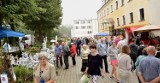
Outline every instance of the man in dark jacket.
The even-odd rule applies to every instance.
[[[62,53],[64,60],[65,68],[63,69],[68,69],[69,68],[69,64],[68,59],[70,50],[68,44],[67,46],[65,42],[62,42]]]
[[[78,38],[76,43],[77,45],[76,49],[77,55],[81,56],[80,55],[81,49],[81,43],[82,43],[80,39],[81,38]]]
[[[136,42],[135,39],[132,39],[131,44],[129,46],[131,51],[130,56],[133,62],[132,72],[134,69],[135,71],[135,65],[134,65],[137,59],[138,53],[138,47],[135,42]]]
[[[141,36],[141,34],[139,32],[136,37],[136,43],[139,47],[140,46]]]

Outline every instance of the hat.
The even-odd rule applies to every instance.
[[[38,58],[41,59],[39,58],[44,57],[48,58],[47,55],[47,53],[45,52],[40,52]]]

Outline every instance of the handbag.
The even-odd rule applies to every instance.
[[[67,55],[70,56],[71,54],[71,52],[69,51],[67,51]]]
[[[81,83],[88,83],[89,81],[88,75],[85,74],[81,77],[80,82]]]

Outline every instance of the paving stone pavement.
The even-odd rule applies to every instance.
[[[81,59],[78,55],[76,58],[76,66],[73,66],[72,63],[71,57],[69,57],[69,61],[70,65],[68,70],[64,70],[63,67],[57,68],[58,72],[57,81],[56,83],[79,83],[80,79],[82,75],[82,73],[80,71],[81,67],[81,63],[82,63]],[[116,83],[114,80],[109,78],[109,74],[106,74],[104,78],[102,79],[100,76],[99,83]],[[136,76],[134,72],[132,72],[131,75],[131,81],[132,79],[131,83],[138,83]],[[111,71],[111,66],[109,66],[109,71]]]

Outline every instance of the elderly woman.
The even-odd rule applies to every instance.
[[[83,46],[81,52],[82,62],[82,66],[81,71],[84,72],[85,71],[87,66],[88,66],[88,59],[89,49],[88,49],[86,44],[83,44]]]
[[[131,67],[131,59],[129,55],[130,53],[130,49],[128,45],[124,45],[122,48],[121,52],[118,56],[118,66],[119,70],[118,68],[118,73],[120,81],[120,83],[130,83],[129,80],[130,82],[129,78],[130,80],[130,74],[129,76],[132,65]]]
[[[34,74],[33,72],[34,78],[34,83],[55,83],[56,77],[56,72],[54,66],[47,61],[47,56],[46,52],[41,52],[39,56],[39,62],[40,62],[36,67],[34,70]]]

